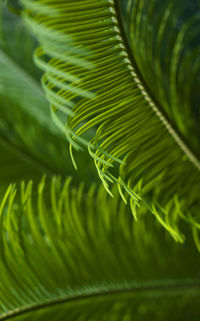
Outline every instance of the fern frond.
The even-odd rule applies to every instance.
[[[24,14],[25,21],[37,36],[42,45],[35,51],[35,61],[45,72],[43,79],[43,84],[52,107],[52,114],[55,120],[65,133],[71,144],[71,153],[73,159],[72,147],[78,148],[77,142],[87,144],[84,139],[90,137],[89,152],[93,158],[100,177],[106,189],[110,193],[110,185],[117,181],[121,196],[126,201],[126,194],[130,194],[130,201],[134,216],[137,217],[137,205],[142,201],[147,207],[169,231],[176,240],[184,241],[178,229],[178,222],[181,217],[194,226],[199,226],[199,213],[200,163],[198,158],[187,143],[182,138],[178,130],[167,118],[157,102],[160,96],[155,99],[147,85],[141,77],[140,64],[136,66],[132,60],[122,24],[119,2],[112,0],[87,0],[74,2],[69,0],[55,2],[38,0],[34,1],[30,0],[22,2],[26,10]],[[146,1],[141,1],[138,6],[133,3],[134,9],[134,17],[137,16],[136,22],[140,21]],[[68,115],[66,127],[60,123],[58,110]],[[166,22],[162,14],[161,19],[161,25],[163,29]],[[174,78],[177,71],[172,66]],[[181,23],[188,25],[188,18]],[[151,0],[150,4],[156,10],[153,5],[155,1]],[[144,38],[140,37],[142,47]],[[178,10],[176,19],[180,18]],[[95,97],[89,97],[90,92]],[[131,53],[134,57],[135,50]],[[169,5],[173,2],[168,0]]]
[[[141,218],[138,223],[133,220],[131,213],[121,200],[117,196],[116,189],[111,190],[116,197],[113,199],[108,196],[103,188],[97,189],[93,185],[87,193],[81,184],[78,189],[72,188],[68,178],[63,186],[59,178],[53,178],[50,191],[46,188],[44,178],[39,185],[37,193],[32,192],[32,183],[22,184],[20,194],[13,186],[9,187],[1,203],[0,214],[0,320],[59,320],[67,319],[72,320],[136,320],[169,320],[172,311],[176,311],[176,320],[187,320],[188,315],[192,321],[199,317],[199,301],[200,289],[199,270],[200,258],[192,242],[189,238],[184,246],[174,242],[170,237],[168,233],[164,233],[143,207],[140,211]]]

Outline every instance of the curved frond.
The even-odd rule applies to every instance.
[[[50,101],[54,119],[65,133],[71,143],[71,155],[73,147],[77,147],[77,141],[84,144],[86,134],[90,137],[89,152],[94,159],[96,167],[106,189],[110,193],[110,185],[117,180],[121,197],[126,201],[126,193],[130,194],[132,213],[137,217],[136,207],[142,201],[168,230],[176,240],[183,241],[178,229],[177,224],[180,217],[185,219],[193,225],[199,226],[199,213],[200,163],[198,158],[184,141],[180,134],[166,118],[150,93],[138,70],[140,66],[135,66],[131,58],[122,23],[119,2],[112,0],[87,0],[74,2],[69,0],[55,2],[38,0],[34,1],[30,0],[26,1],[21,0],[26,9],[24,16],[25,21],[37,36],[42,45],[35,51],[35,61],[45,72],[43,79],[43,85]],[[140,5],[134,6],[134,16],[140,19],[146,2],[142,1]],[[60,123],[58,110],[68,115],[66,126]],[[91,93],[96,95],[90,98]],[[117,173],[117,164],[120,169]]]
[[[9,187],[1,203],[0,214],[0,320],[67,320],[167,320],[176,312],[174,320],[187,320],[188,315],[192,321],[199,317],[199,303],[200,287],[199,270],[200,258],[190,238],[183,246],[173,241],[147,213],[145,208],[141,208],[140,212],[141,218],[137,224],[133,218],[130,212],[123,202],[119,200],[117,196],[113,199],[107,196],[103,188],[97,189],[92,185],[87,194],[82,185],[77,189],[72,188],[68,178],[63,186],[59,179],[53,178],[50,191],[46,192],[44,178],[39,185],[37,193],[32,192],[32,183],[21,185],[21,193],[16,192],[15,187]]]

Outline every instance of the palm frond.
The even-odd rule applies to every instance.
[[[94,159],[96,167],[106,189],[110,193],[110,185],[117,180],[120,194],[126,203],[126,193],[130,194],[130,201],[133,214],[137,218],[137,205],[142,201],[168,230],[176,240],[184,241],[178,229],[178,222],[181,217],[194,226],[199,226],[199,214],[200,162],[193,149],[182,137],[183,132],[187,138],[193,127],[193,122],[188,126],[185,121],[189,112],[189,99],[185,101],[183,117],[181,113],[181,104],[189,92],[180,100],[184,87],[178,92],[183,82],[183,78],[176,87],[175,81],[176,77],[182,77],[176,62],[180,57],[183,47],[192,41],[192,35],[186,42],[181,41],[189,34],[185,31],[195,26],[189,20],[198,22],[191,11],[191,17],[181,15],[180,2],[176,2],[177,10],[173,10],[175,1],[168,1],[157,7],[154,1],[129,1],[128,24],[123,28],[119,1],[107,0],[59,1],[21,0],[25,7],[24,19],[42,44],[35,52],[35,61],[44,71],[43,84],[50,102],[53,117],[71,143],[71,151],[73,162],[75,163],[72,152],[73,147],[78,148],[77,142],[85,144],[90,136],[89,153]],[[173,62],[164,61],[165,68],[170,68],[173,80],[169,92],[171,100],[167,105],[165,98],[162,107],[161,94],[165,89],[162,81],[158,79],[153,86],[148,85],[154,77],[151,67],[147,72],[146,62],[142,66],[143,61],[151,55],[154,48],[155,40],[147,53],[140,57],[146,49],[146,26],[140,28],[147,14],[142,14],[149,11],[149,18],[155,14],[158,18],[159,30],[159,44],[164,43],[167,35],[164,31],[171,19],[181,19],[181,32],[177,31],[178,43],[174,40],[170,47]],[[161,73],[161,53],[159,50],[156,57],[158,77]],[[59,119],[60,113],[68,115],[66,127]],[[133,47],[131,52],[125,30],[131,30],[130,40]],[[137,51],[136,44],[132,44],[135,38],[140,44]],[[185,65],[188,55],[178,63]],[[197,51],[190,49],[190,58]],[[172,23],[170,32],[174,31]],[[165,116],[164,110],[169,116]]]
[[[147,213],[145,208],[140,209],[141,218],[137,224],[124,203],[118,199],[115,187],[112,192],[117,196],[113,199],[108,196],[104,188],[96,189],[94,184],[87,193],[82,184],[78,189],[71,187],[69,178],[62,186],[60,179],[53,178],[50,189],[45,188],[45,178],[39,184],[37,193],[31,182],[27,185],[22,183],[20,194],[13,186],[9,187],[1,203],[0,214],[0,320],[61,320],[65,319],[74,320],[128,320],[168,320],[173,310],[177,312],[173,320],[187,320],[188,315],[192,321],[200,316],[199,309],[200,281],[199,276],[200,257],[188,236],[187,242],[183,246],[173,241]]]

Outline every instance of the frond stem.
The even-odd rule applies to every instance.
[[[173,125],[153,94],[147,85],[144,79],[136,62],[132,52],[129,44],[127,38],[124,28],[120,11],[119,2],[118,0],[113,0],[114,2],[116,14],[118,19],[119,29],[121,33],[121,37],[128,54],[129,59],[132,66],[133,67],[131,73],[134,79],[144,98],[145,99],[161,121],[183,152],[186,154],[189,159],[195,166],[200,171],[200,160],[196,154],[194,150],[189,147],[187,141],[182,136],[179,131],[173,123]]]
[[[200,282],[194,280],[190,281],[186,280],[184,282],[180,280],[169,280],[160,282],[148,284],[144,284],[141,286],[136,286],[138,285],[127,287],[119,287],[119,286],[115,289],[111,288],[106,290],[101,290],[103,289],[89,292],[87,289],[87,292],[82,294],[77,294],[73,296],[65,296],[38,303],[33,304],[18,308],[3,314],[0,316],[0,320],[3,321],[13,319],[24,314],[39,310],[57,306],[63,304],[72,303],[76,303],[76,305],[78,301],[85,301],[89,300],[97,298],[100,301],[122,299],[120,300],[131,299],[136,295],[147,296],[151,296],[156,297],[165,295],[166,296],[189,296],[194,295],[200,296]]]

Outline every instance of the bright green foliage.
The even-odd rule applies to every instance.
[[[178,227],[178,222],[181,217],[193,226],[199,226],[200,161],[192,148],[197,147],[198,139],[192,107],[191,95],[199,66],[195,54],[198,48],[196,44],[191,45],[197,36],[196,28],[192,34],[187,34],[195,25],[198,31],[199,16],[193,7],[186,15],[187,3],[181,6],[182,2],[166,1],[158,5],[156,0],[148,1],[127,1],[124,5],[126,14],[122,15],[120,9],[120,1],[108,0],[92,0],[76,1],[76,5],[70,0],[57,2],[24,0],[20,2],[25,6],[24,20],[42,44],[35,52],[35,61],[45,72],[42,82],[51,105],[52,114],[55,121],[66,135],[71,144],[71,155],[74,148],[79,149],[77,142],[87,144],[86,138],[90,137],[89,152],[93,158],[99,175],[106,189],[110,193],[110,185],[117,180],[120,194],[125,201],[128,192],[133,215],[137,218],[137,206],[141,202],[152,212],[177,241],[184,241]],[[66,127],[61,121],[59,113],[68,115]],[[183,81],[189,73],[192,81],[183,88]],[[165,41],[169,24],[169,40]],[[194,146],[188,143],[192,140]],[[189,65],[185,66],[189,58]],[[169,115],[165,117],[164,111]],[[126,38],[124,29],[128,35]],[[186,142],[181,136],[185,136]]]
[[[44,178],[39,185],[37,195],[32,195],[32,182],[26,186],[22,183],[19,202],[16,198],[16,188],[10,187],[5,195],[1,207],[0,219],[1,273],[0,281],[1,313],[0,320],[49,320],[108,320],[168,320],[173,312],[173,320],[195,320],[199,315],[198,311],[200,290],[199,273],[200,258],[193,244],[189,241],[183,246],[173,241],[167,232],[163,233],[160,228],[151,217],[141,210],[141,217],[138,223],[133,221],[131,213],[127,209],[126,205],[119,200],[115,190],[112,191],[116,198],[110,198],[102,187],[98,190],[93,185],[86,195],[82,184],[77,190],[73,188],[68,178],[63,186],[60,180],[53,178],[49,192],[52,203],[48,201],[48,194],[44,198],[45,184]]]
[[[200,220],[199,216],[200,196],[199,122],[200,118],[199,99],[199,71],[200,67],[199,52],[200,2],[196,0],[24,0],[6,0],[0,2],[0,320],[104,321],[169,321],[197,321],[200,317],[199,305],[200,289],[199,267],[200,263]]]

